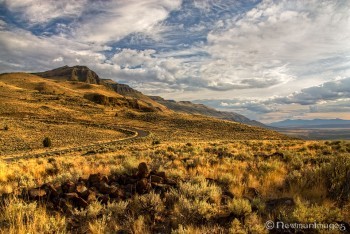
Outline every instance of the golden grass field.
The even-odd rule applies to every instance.
[[[85,88],[77,88],[86,85],[74,82],[48,80],[31,75],[19,74],[0,75],[0,195],[0,233],[212,233],[270,233],[264,226],[267,220],[303,223],[332,223],[348,227],[350,220],[350,141],[304,141],[290,138],[272,131],[242,124],[205,117],[175,113],[170,111],[144,113],[126,106],[103,106],[84,99]],[[90,175],[98,173],[108,176],[109,187],[119,187],[126,191],[126,195],[103,202],[96,200],[89,202],[85,208],[70,206],[65,210],[59,209],[43,196],[39,199],[29,199],[22,193],[46,184],[51,184],[58,190],[69,180],[75,187],[79,181],[86,181]],[[150,189],[143,193],[128,193],[124,185],[110,182],[114,178],[137,178],[140,162],[146,162],[150,171],[164,172],[166,180],[172,181],[172,186],[153,183]],[[101,142],[90,149],[74,150],[70,152],[42,157],[6,161],[10,155],[23,155]],[[149,130],[150,136],[106,145],[106,141],[124,138],[128,135],[105,126],[120,126]],[[113,94],[97,85],[92,85],[94,90],[108,96]],[[44,148],[42,143],[45,136],[52,140],[51,148]],[[316,230],[312,233],[338,233],[338,230]],[[46,88],[38,90],[37,83]],[[160,193],[155,187],[162,188]]]

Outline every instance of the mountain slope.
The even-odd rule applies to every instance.
[[[198,114],[213,117],[220,119],[228,120],[236,122],[243,123],[249,125],[267,128],[269,127],[257,121],[253,120],[251,120],[242,115],[232,112],[227,112],[219,111],[204,105],[205,104],[196,104],[189,101],[181,101],[177,102],[173,100],[166,100],[158,96],[150,96],[152,99],[174,111],[179,112],[181,112],[191,114]]]
[[[90,100],[99,104],[114,105],[125,105],[148,112],[153,111],[168,111],[166,107],[154,101],[147,96],[139,92],[124,84],[120,84],[112,80],[108,79],[102,79],[92,70],[85,66],[74,66],[72,67],[66,66],[43,72],[33,73],[34,75],[59,81],[76,81],[83,82],[88,84],[92,84],[101,85],[102,89],[108,89],[115,92],[118,96],[118,100],[115,99],[114,95],[104,95],[99,92],[97,93],[92,91],[92,92],[86,94],[85,97]],[[119,98],[125,98],[123,100]]]

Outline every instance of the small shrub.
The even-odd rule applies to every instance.
[[[47,147],[51,147],[52,145],[51,139],[47,137],[43,140],[43,146],[47,148]]]
[[[8,131],[9,130],[9,126],[7,125],[5,125],[4,128],[5,131]]]
[[[231,211],[235,216],[242,217],[247,215],[251,213],[252,211],[251,205],[249,201],[245,199],[233,199],[230,203],[229,201],[228,207],[229,211]]]
[[[152,143],[152,145],[159,145],[160,143],[160,141],[158,140],[154,140]]]

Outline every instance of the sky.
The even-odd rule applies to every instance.
[[[253,119],[266,123],[287,119],[337,118],[350,119],[350,1],[345,0],[181,0],[5,0],[0,0],[0,73],[20,71],[32,72],[49,70],[62,66],[86,65],[103,78],[110,78],[118,82],[128,84],[132,87],[148,95],[156,95],[175,100],[188,100],[198,103],[202,103],[220,110],[237,112]]]

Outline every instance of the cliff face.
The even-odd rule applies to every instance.
[[[71,67],[66,66],[48,71],[37,73],[34,74],[45,78],[47,78],[62,79],[72,81],[78,81],[87,83],[92,84],[99,84],[101,83],[101,79],[99,77],[96,73],[85,66],[75,66]]]

